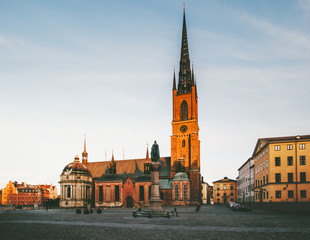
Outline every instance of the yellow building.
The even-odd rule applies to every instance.
[[[271,138],[260,138],[258,140],[253,153],[255,177],[254,186],[255,196],[254,198],[255,202],[306,202],[310,201],[310,135],[304,135],[300,136],[279,137]]]
[[[229,178],[225,177],[223,179],[213,182],[213,199],[214,203],[223,203],[225,204],[229,202],[236,202],[237,196],[237,181],[232,179],[227,179]]]

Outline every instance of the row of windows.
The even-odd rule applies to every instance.
[[[231,191],[230,196],[234,196],[234,193],[232,192]],[[225,198],[227,196],[225,192],[223,195]],[[220,193],[217,193],[217,196],[220,196]]]
[[[262,199],[269,199],[269,193],[267,190],[266,192],[258,193],[256,193],[255,197],[257,200],[260,199],[260,194],[263,194],[261,195]],[[307,193],[306,190],[300,190],[300,196],[301,198],[305,198],[307,197]],[[294,191],[292,190],[288,190],[288,198],[294,198]],[[275,191],[275,197],[277,198],[281,198],[282,196],[282,191]]]
[[[37,192],[37,190],[18,190],[21,192]]]
[[[287,166],[293,166],[293,158],[292,156],[288,156],[287,159]],[[300,159],[299,164],[302,165],[306,165],[306,156],[300,156]],[[281,157],[275,157],[275,166],[281,166]]]
[[[265,149],[267,150],[265,150],[256,157],[258,158],[255,158],[255,163],[257,161],[265,155],[265,152],[267,155],[268,151],[268,148]]]
[[[114,199],[115,201],[119,201],[119,196],[120,196],[119,192],[120,190],[118,185],[116,185],[114,189],[115,190],[114,193]],[[103,187],[101,186],[99,186],[99,202],[102,202],[103,200]],[[111,188],[107,188],[106,197],[106,201],[111,201]],[[144,187],[143,189],[143,199],[144,197]],[[140,187],[142,187],[141,185]]]
[[[223,186],[224,191],[225,190],[227,189],[227,185],[225,183]],[[230,185],[230,190],[233,190],[234,188],[234,186],[232,185]],[[220,185],[217,185],[217,190],[220,190]]]
[[[281,149],[281,145],[275,145],[274,148],[275,151],[280,151]],[[293,150],[293,144],[287,144],[287,150]],[[304,144],[299,144],[299,149],[301,150],[306,148],[306,145]]]
[[[265,169],[266,168],[267,170],[269,163],[268,162],[268,158],[265,163],[265,161],[255,168],[255,172],[256,174]]]
[[[268,175],[261,177],[261,179],[256,180],[256,187],[261,186],[267,184],[268,184]]]
[[[294,178],[292,177],[294,177],[293,173],[288,173],[287,178],[287,182],[291,183],[294,182]],[[275,181],[276,183],[280,183],[282,182],[281,179],[281,173],[275,173]],[[306,182],[306,172],[300,172],[300,182]]]
[[[217,203],[220,203],[220,198],[217,198]],[[233,202],[235,200],[232,198],[230,198],[230,202]]]
[[[301,198],[305,198],[307,197],[307,193],[306,190],[300,190],[300,196]],[[288,190],[288,198],[294,198],[294,191],[292,190]],[[275,191],[276,197],[277,198],[281,198],[282,192],[280,191]]]

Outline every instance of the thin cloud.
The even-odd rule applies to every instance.
[[[306,14],[310,16],[310,0],[299,0],[297,6],[299,8],[305,12]]]
[[[309,58],[310,48],[310,41],[309,37],[297,32],[292,31],[282,28],[271,23],[245,14],[240,17],[248,23],[264,32],[265,34],[270,35],[277,39],[279,41],[275,41],[275,46],[274,44],[275,49],[280,50],[281,53],[286,53],[291,59],[292,57],[299,58]]]

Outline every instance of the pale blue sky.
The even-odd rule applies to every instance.
[[[156,139],[160,146],[161,156],[170,156],[170,143],[172,111],[172,79],[174,65],[178,71],[179,65],[182,21],[183,1],[174,0],[140,1],[27,1],[1,0],[0,5],[0,152],[1,158],[0,189],[10,180],[25,181],[33,184],[42,183],[57,183],[63,167],[74,159],[77,153],[80,157],[83,149],[83,133],[87,132],[87,149],[90,161],[105,160],[105,150],[109,161],[113,147],[116,159],[122,159],[125,148],[125,158],[144,158],[147,143],[151,144]],[[190,58],[194,65],[198,87],[202,174],[209,183],[225,176],[235,178],[239,167],[251,156],[257,139],[263,137],[310,134],[309,118],[310,90],[310,0],[282,1],[218,1],[198,0],[185,1],[189,43]]]

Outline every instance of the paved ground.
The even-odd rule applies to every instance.
[[[310,239],[310,215],[284,214],[259,211],[243,212],[234,212],[223,206],[202,206],[197,214],[194,207],[183,208],[178,208],[179,213],[179,217],[163,218],[133,218],[132,213],[133,209],[114,209],[104,210],[102,214],[76,214],[74,210],[28,210],[0,211],[0,239],[82,239],[86,240],[95,239],[252,239]]]

